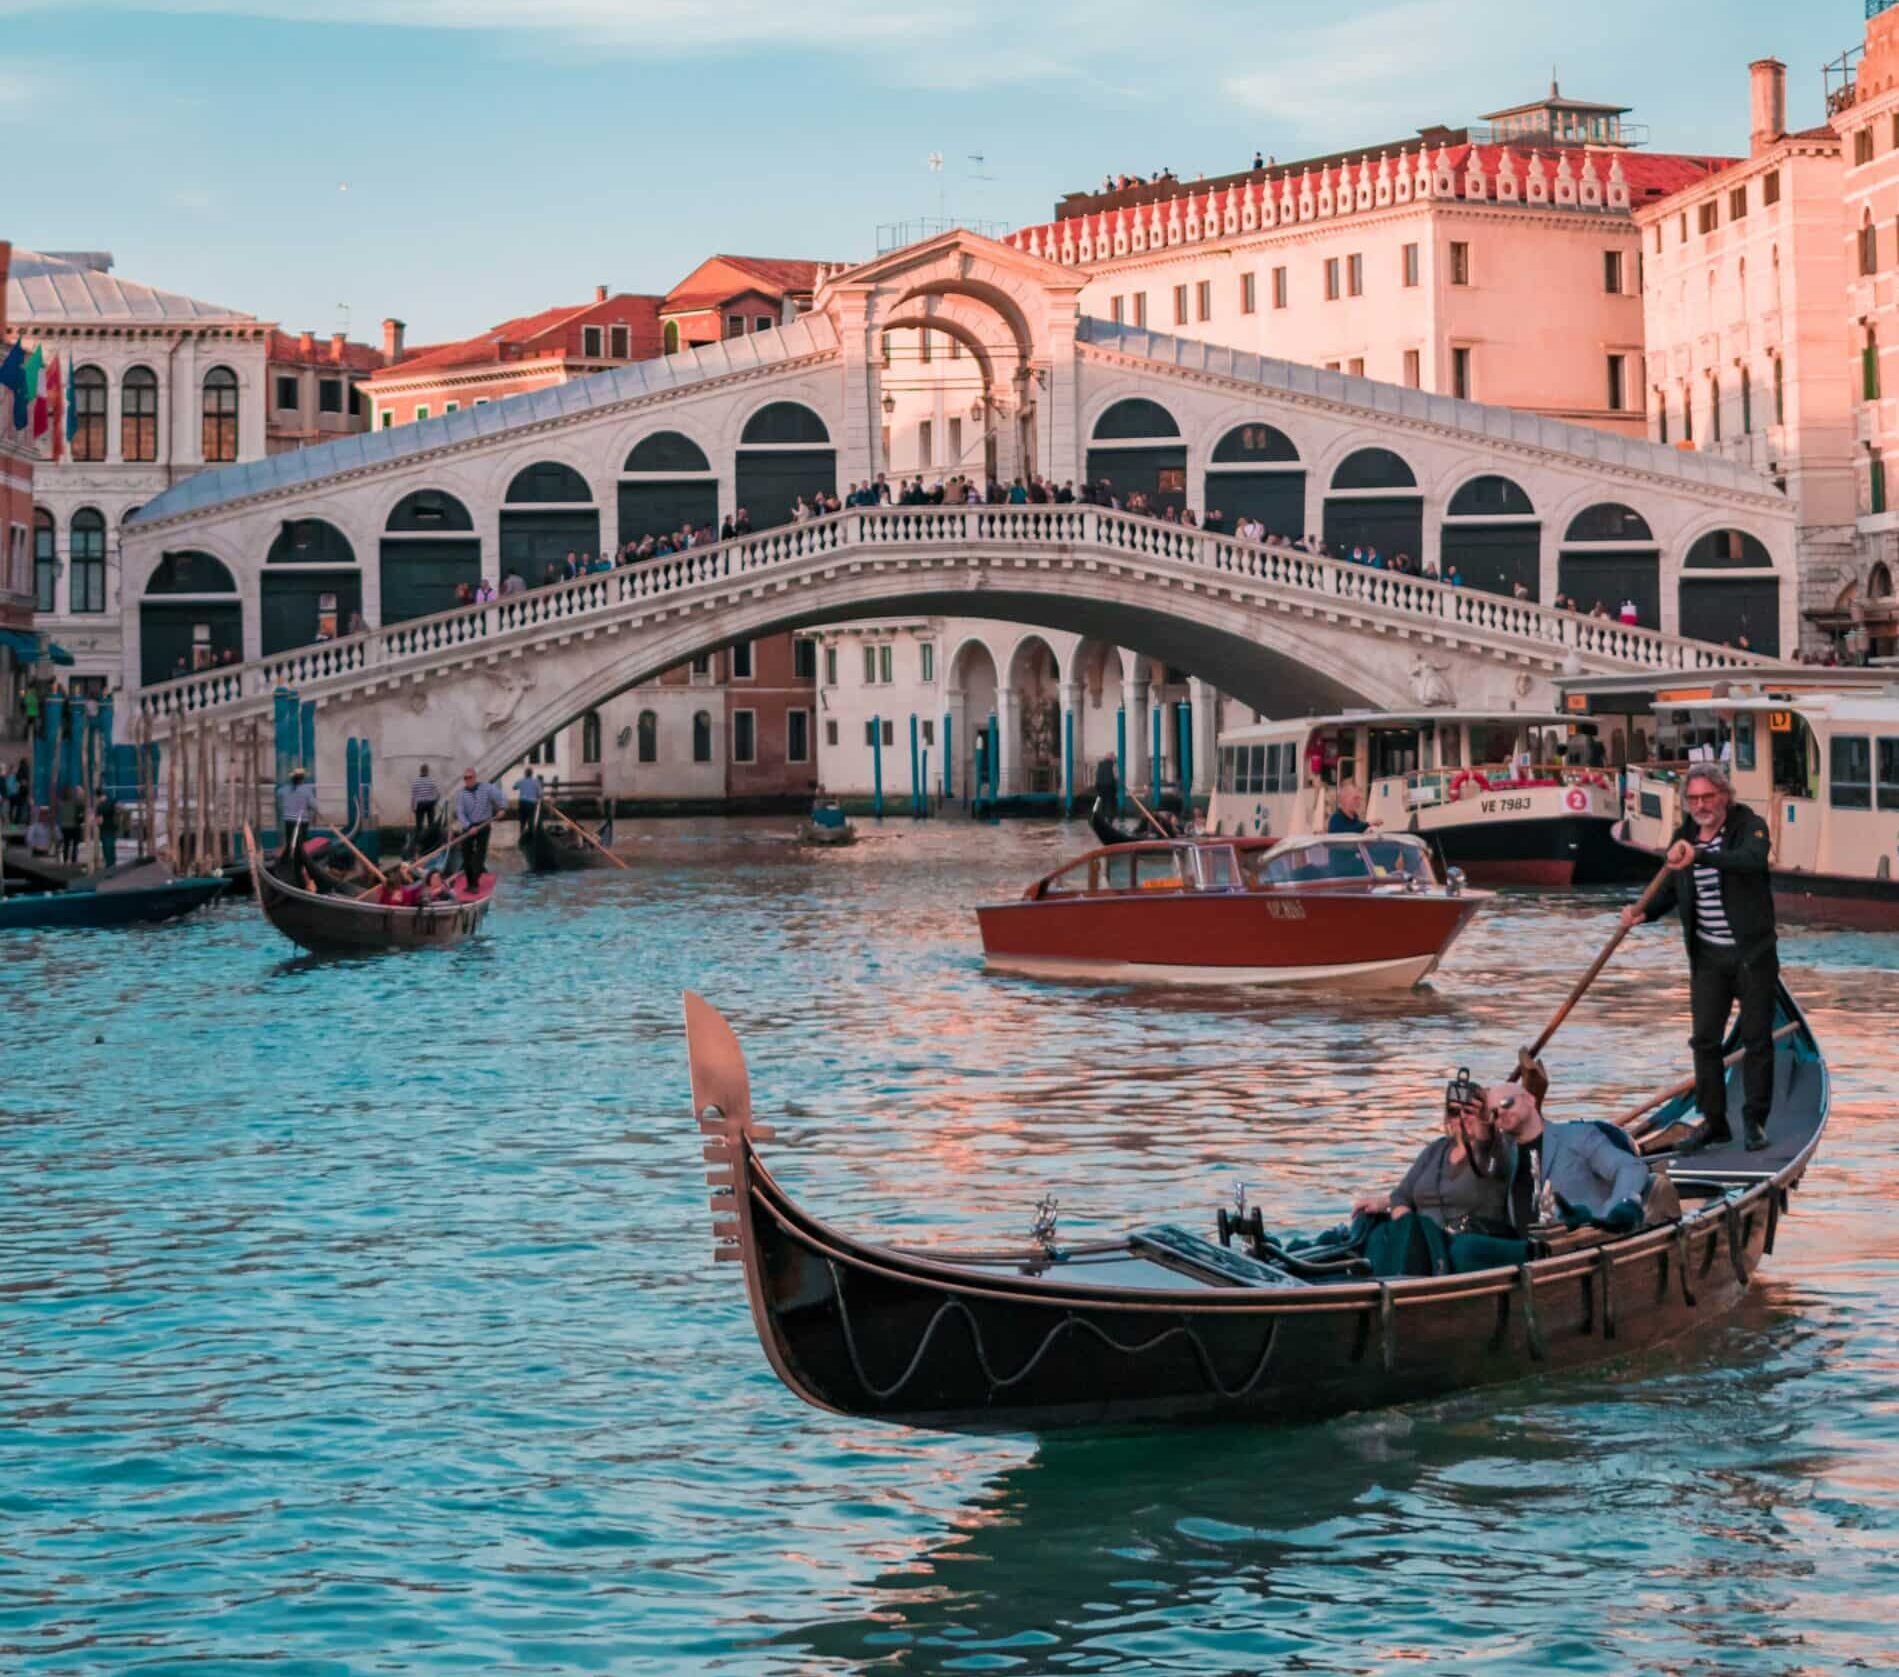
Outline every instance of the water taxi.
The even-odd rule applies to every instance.
[[[1477,884],[1557,887],[1613,882],[1632,876],[1633,860],[1612,835],[1623,805],[1605,740],[1592,720],[1564,714],[1423,709],[1413,712],[1350,711],[1330,716],[1265,722],[1223,733],[1208,823],[1214,833],[1291,835],[1325,831],[1338,806],[1339,789],[1356,784],[1363,798],[1363,818],[1384,832],[1415,832]]]
[[[1321,984],[1359,988],[1411,987],[1426,979],[1486,896],[1463,890],[1459,876],[1440,883],[1425,845],[1411,835],[1367,833],[1286,840],[1219,837],[1120,844],[1091,851],[1038,881],[1019,900],[977,908],[986,964],[992,970],[1024,976],[1116,982]]]

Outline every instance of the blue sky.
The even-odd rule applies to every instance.
[[[714,250],[847,261],[875,253],[879,223],[949,211],[1014,224],[1047,217],[1056,196],[1118,170],[1214,174],[1245,165],[1256,145],[1282,159],[1391,138],[1539,95],[1556,66],[1566,93],[1631,105],[1660,150],[1745,150],[1748,60],[1771,54],[1788,62],[1791,125],[1822,119],[1822,65],[1862,37],[1862,0],[1597,0],[1589,7],[1532,0],[1142,0],[976,0],[924,7],[919,0],[367,0],[0,0],[0,236],[32,249],[112,249],[120,273],[325,334],[343,325],[372,342],[385,313],[407,319],[412,342],[466,335],[500,318],[586,297],[595,283],[658,292]]]

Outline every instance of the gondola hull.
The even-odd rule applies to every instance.
[[[1310,1421],[1640,1353],[1717,1320],[1743,1297],[1817,1144],[1826,1113],[1826,1070],[1805,1026],[1782,1047],[1772,1149],[1757,1171],[1738,1150],[1719,1160],[1682,1156],[1676,1174],[1687,1209],[1682,1220],[1508,1268],[1411,1280],[1263,1284],[1244,1262],[1222,1274],[1224,1247],[1178,1237],[1204,1253],[1183,1267],[1172,1230],[1069,1251],[959,1255],[872,1246],[837,1233],[798,1208],[757,1157],[744,1076],[689,1000],[694,1090],[719,1208],[735,1215],[714,1229],[744,1269],[755,1325],[772,1367],[795,1393],[823,1409],[912,1425],[978,1431],[1197,1420]]]
[[[427,907],[407,908],[362,901],[342,894],[324,895],[289,886],[268,868],[254,860],[252,872],[259,906],[270,925],[305,951],[319,955],[367,954],[394,950],[452,947],[478,931],[492,901],[495,875],[483,874],[481,894]]]
[[[523,828],[519,847],[526,870],[537,873],[576,871],[613,866],[612,859],[600,849],[552,818],[544,818]],[[598,843],[610,847],[612,840],[612,823],[610,819],[599,831]]]
[[[222,895],[226,887],[222,876],[172,880],[148,886],[113,889],[70,888],[8,899],[0,905],[0,930],[68,928],[111,928],[167,922],[188,915]]]

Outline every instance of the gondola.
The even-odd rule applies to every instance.
[[[557,818],[550,818],[541,813],[521,830],[520,851],[528,871],[539,873],[569,871],[612,866],[611,858]],[[597,845],[611,849],[614,833],[613,817],[610,813],[594,835]]]
[[[479,891],[469,894],[460,875],[453,878],[454,900],[424,907],[400,907],[360,899],[344,891],[320,893],[289,884],[261,858],[248,831],[245,839],[257,901],[265,918],[276,930],[308,952],[321,955],[373,953],[392,950],[451,947],[476,932],[491,905],[496,879],[492,872],[482,874]]]
[[[1306,1270],[1254,1239],[1249,1250],[1166,1224],[1103,1243],[1058,1246],[1045,1226],[1026,1250],[955,1253],[870,1245],[803,1212],[761,1162],[756,1149],[772,1132],[752,1120],[745,1058],[726,1020],[695,994],[685,998],[692,1092],[713,1191],[715,1257],[742,1264],[755,1326],[772,1369],[796,1395],[827,1411],[917,1426],[979,1432],[1198,1420],[1305,1422],[1640,1353],[1728,1314],[1744,1295],[1819,1144],[1828,1109],[1828,1071],[1807,1022],[1783,987],[1768,1150],[1749,1154],[1736,1143],[1654,1156],[1667,1161],[1682,1215],[1635,1233],[1540,1231],[1529,1261],[1513,1267],[1414,1279],[1374,1280],[1350,1264]],[[1663,1139],[1692,1103],[1682,1095],[1660,1110],[1653,1133]]]
[[[115,928],[176,920],[203,907],[224,893],[227,884],[221,875],[205,877],[171,878],[155,877],[145,882],[113,883],[109,878],[97,884],[85,883],[54,891],[40,891],[0,901],[0,930],[65,928]]]

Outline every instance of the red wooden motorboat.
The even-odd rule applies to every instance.
[[[1459,874],[1439,882],[1425,845],[1411,834],[1309,835],[1285,840],[1219,837],[1131,843],[1094,850],[1033,884],[1019,901],[977,908],[987,965],[998,971],[1038,977],[1189,983],[1318,983],[1373,988],[1416,986],[1432,971],[1488,893],[1465,891]]]

